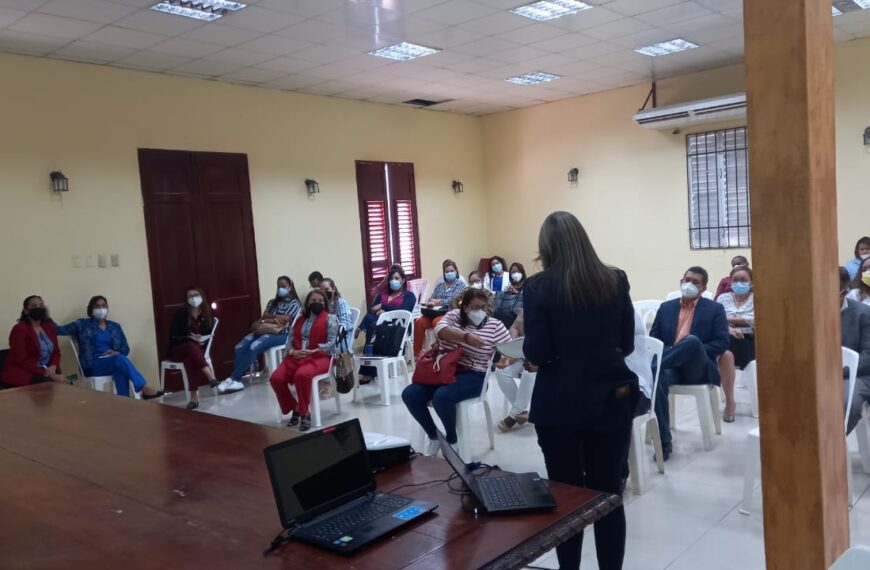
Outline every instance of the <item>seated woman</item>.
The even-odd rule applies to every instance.
[[[364,330],[366,337],[366,345],[370,342],[374,327],[382,313],[398,310],[405,310],[409,312],[413,311],[416,301],[415,295],[407,289],[407,285],[405,273],[401,266],[395,265],[390,268],[388,287],[375,295],[367,313],[363,318],[357,333]],[[371,382],[376,375],[376,367],[366,366],[360,366],[359,378],[361,385]]]
[[[855,277],[851,285],[852,288],[846,296],[847,299],[853,300],[862,303],[866,305],[870,305],[870,256],[862,261]]]
[[[446,313],[452,301],[460,296],[465,288],[460,280],[456,263],[449,259],[445,259],[442,264],[443,281],[436,285],[430,298],[422,306],[431,309],[442,309],[442,315],[432,316],[422,315],[414,321],[414,350],[415,356],[419,356],[424,343],[426,332],[438,324]]]
[[[218,384],[213,369],[205,358],[205,348],[214,327],[214,318],[210,306],[202,289],[192,285],[186,289],[186,306],[178,309],[173,316],[170,326],[170,344],[168,354],[170,360],[183,363],[189,384],[190,399],[186,408],[192,410],[198,408],[198,387],[207,384],[214,389]]]
[[[21,314],[18,321],[12,328],[9,335],[9,351],[3,368],[0,389],[10,388],[53,381],[61,383],[66,381],[60,372],[60,352],[54,323],[49,319],[48,312],[41,297],[32,294],[24,300]]]
[[[730,274],[732,292],[721,295],[717,300],[724,307],[729,327],[730,347],[718,358],[718,366],[726,402],[722,420],[729,423],[735,420],[736,404],[734,394],[736,368],[743,369],[755,358],[754,325],[754,296],[752,292],[752,273],[749,267],[736,267]]]
[[[723,294],[732,291],[731,286],[731,279],[730,274],[722,278],[719,283],[714,298],[716,299]],[[739,255],[731,258],[731,264],[732,272],[735,268],[742,267],[749,267],[749,261],[745,256]]]
[[[345,343],[349,338],[355,324],[350,305],[341,295],[333,279],[326,277],[321,280],[319,288],[324,292],[328,301],[329,308],[329,312],[337,317],[340,326],[346,331],[346,338],[339,339],[342,352],[351,352],[351,347],[349,343]]]
[[[290,324],[299,312],[300,308],[299,298],[292,280],[287,276],[282,276],[277,279],[276,296],[268,302],[262,317],[253,323],[250,328],[250,333],[241,340],[235,347],[235,357],[233,370],[230,376],[218,385],[217,389],[221,393],[226,394],[244,389],[241,379],[256,361],[259,355],[276,346],[284,346],[287,340]]]
[[[528,420],[528,410],[535,382],[537,367],[523,359],[514,359],[503,357],[496,365],[495,376],[504,395],[510,406],[509,415],[499,422],[497,426],[498,430],[503,433],[510,431],[515,426],[525,424]],[[515,338],[523,337],[524,333],[522,314],[522,309],[520,309],[510,329],[510,335]],[[519,384],[515,381],[519,377]]]
[[[470,272],[468,276],[468,288],[479,289],[483,289],[483,280],[479,271],[475,270]]]
[[[132,380],[135,392],[141,392],[144,400],[161,397],[164,393],[147,384],[147,380],[135,367],[128,357],[130,350],[122,328],[118,323],[107,319],[108,311],[108,303],[103,295],[92,296],[87,305],[86,312],[91,317],[79,319],[68,324],[57,327],[57,335],[72,336],[77,344],[79,358],[82,371],[87,377],[112,375],[117,395],[129,397],[129,384]]]
[[[491,292],[506,291],[510,285],[509,277],[504,271],[507,266],[507,264],[503,257],[499,256],[493,256],[490,260],[490,270],[484,275],[483,282],[483,287]]]
[[[291,414],[288,427],[299,425],[299,431],[304,432],[310,429],[311,421],[309,413],[309,407],[312,395],[312,378],[328,372],[331,354],[335,351],[339,326],[337,317],[329,312],[329,304],[325,293],[319,289],[312,289],[307,295],[299,317],[291,328],[287,344],[287,355],[270,377],[270,383],[276,395],[282,414]],[[291,383],[295,387],[298,398],[294,398],[290,390]]]
[[[854,257],[844,264],[845,267],[849,274],[850,279],[854,279],[858,276],[859,268],[863,262],[870,257],[870,237],[864,236],[857,241],[854,251]]]
[[[511,339],[510,334],[501,321],[490,317],[491,311],[490,297],[485,291],[468,288],[462,295],[461,308],[449,311],[435,329],[437,340],[448,350],[461,346],[464,352],[459,361],[454,383],[436,386],[413,383],[405,388],[402,394],[403,401],[414,418],[422,427],[429,439],[426,455],[434,455],[438,450],[437,430],[427,405],[431,401],[445,428],[445,438],[452,445],[457,444],[456,419],[456,403],[480,396],[488,367],[495,351],[495,346]]]
[[[509,273],[510,279],[510,285],[506,290],[495,292],[493,316],[503,322],[506,327],[510,327],[522,309],[522,288],[527,277],[523,265],[519,263],[511,264]]]

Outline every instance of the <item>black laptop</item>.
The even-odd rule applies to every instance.
[[[281,522],[285,529],[292,529],[291,538],[339,553],[350,553],[386,534],[435,509],[438,505],[416,501],[407,497],[376,491],[376,483],[369,461],[359,421],[355,419],[267,447],[264,452]]]
[[[443,456],[488,513],[500,514],[547,510],[555,508],[556,504],[547,484],[537,473],[514,473],[499,471],[492,472],[486,475],[475,475],[472,468],[464,462],[439,432],[440,448]]]

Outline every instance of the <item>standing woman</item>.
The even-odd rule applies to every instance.
[[[483,287],[491,292],[506,291],[510,285],[509,277],[505,271],[507,264],[504,258],[500,256],[493,256],[490,260],[490,269],[485,275],[483,281]]]
[[[183,362],[189,383],[190,399],[186,408],[192,410],[198,408],[198,387],[207,384],[214,389],[218,384],[213,369],[205,358],[205,348],[214,327],[214,320],[210,305],[206,302],[206,297],[201,287],[191,286],[186,290],[186,306],[178,309],[172,319],[170,326],[170,337],[169,358],[174,361]]]
[[[731,273],[731,292],[720,295],[716,300],[724,307],[728,323],[729,333],[729,348],[718,358],[718,366],[726,402],[722,420],[729,423],[735,421],[736,402],[734,395],[736,369],[744,369],[751,361],[755,360],[754,317],[754,295],[752,291],[752,272],[750,267],[734,267]]]
[[[24,386],[52,381],[61,383],[66,380],[59,372],[60,356],[55,325],[49,318],[47,310],[41,297],[32,294],[24,300],[22,312],[18,321],[11,330],[9,336],[9,352],[5,361],[0,389]]]
[[[109,307],[106,298],[101,295],[95,295],[89,301],[86,308],[87,317],[57,327],[57,334],[74,337],[78,350],[82,372],[87,376],[112,376],[117,394],[121,396],[129,396],[129,383],[133,383],[135,393],[141,392],[145,400],[161,397],[164,393],[147,384],[146,379],[135,367],[128,357],[130,350],[126,337],[119,323],[107,319]]]
[[[638,379],[626,366],[625,357],[634,351],[634,314],[626,273],[601,262],[583,227],[573,214],[554,211],[544,222],[539,233],[539,257],[544,270],[529,279],[524,286],[524,354],[529,362],[538,366],[529,419],[535,426],[549,476],[552,480],[621,495],[623,469],[627,460],[633,416],[638,397]],[[622,569],[626,535],[625,510],[620,507],[594,524],[597,555],[600,570]],[[582,533],[556,548],[561,569],[579,569],[582,543]]]

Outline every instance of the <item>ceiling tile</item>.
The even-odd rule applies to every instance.
[[[609,41],[616,45],[633,50],[636,48],[674,39],[674,35],[667,31],[655,28],[650,30],[630,35],[613,38]],[[692,40],[693,36],[687,35],[686,39]]]
[[[728,10],[741,10],[743,6],[743,0],[694,0],[698,3],[714,10],[721,12]]]
[[[238,48],[229,48],[206,57],[206,59],[228,63],[234,63],[242,66],[257,65],[266,61],[273,59],[273,55],[260,52],[256,52],[245,50]]]
[[[466,21],[460,24],[460,27],[484,35],[495,35],[526,26],[530,23],[528,19],[509,12],[498,12],[477,19]]]
[[[495,59],[507,63],[517,63],[524,62],[528,60],[542,57],[548,54],[549,52],[530,46],[517,46],[509,49],[499,51],[488,55],[491,59]]]
[[[517,47],[517,44],[493,37],[486,37],[481,39],[466,43],[456,47],[455,50],[459,52],[477,56],[483,56]]]
[[[606,5],[608,9],[623,15],[630,16],[634,16],[638,14],[654,11],[669,6],[680,3],[687,3],[687,0],[613,0]]]
[[[531,68],[546,71],[546,69],[555,66],[564,65],[575,62],[576,58],[564,54],[552,53],[541,57],[525,61],[523,63]]]
[[[274,88],[288,90],[294,90],[313,85],[324,82],[322,80],[315,78],[308,78],[296,75],[290,75],[266,82],[265,85]]]
[[[552,52],[560,52],[569,49],[584,46],[599,41],[595,39],[577,32],[565,34],[532,44],[533,47]]]
[[[566,30],[543,23],[531,23],[523,27],[508,31],[497,35],[499,38],[521,44],[530,44],[546,40],[564,34]]]
[[[182,33],[204,25],[210,25],[197,20],[157,12],[150,10],[141,10],[130,15],[115,22],[115,25],[122,27],[170,36],[175,36]]]
[[[303,18],[284,12],[260,8],[255,5],[238,11],[229,13],[221,19],[221,23],[225,25],[265,33],[275,32],[301,22]]]
[[[454,25],[458,25],[474,19],[497,13],[496,9],[478,4],[469,2],[466,0],[449,0],[425,10],[414,13],[417,15],[424,18],[445,24]]]
[[[600,41],[595,43],[567,50],[563,52],[566,55],[582,59],[591,59],[599,56],[613,53],[626,51],[626,48],[609,42]]]
[[[77,39],[98,29],[100,25],[80,20],[36,13],[31,13],[13,23],[8,29],[21,32],[68,39]]]
[[[230,26],[226,26],[218,23],[213,22],[184,33],[179,37],[216,44],[228,47],[233,47],[261,36],[259,32],[252,31]]]
[[[297,51],[292,55],[297,58],[323,63],[328,63],[341,60],[358,54],[358,52],[344,48],[337,47],[329,45],[318,45]]]
[[[113,26],[105,26],[84,38],[85,41],[120,47],[128,47],[136,49],[143,49],[166,40],[166,36],[135,30],[126,29]]]
[[[484,58],[476,58],[457,63],[450,66],[451,70],[467,73],[478,73],[484,70],[502,66],[502,62]]]
[[[21,10],[0,7],[0,29],[4,28],[12,24],[26,15],[28,13]]]
[[[166,70],[188,62],[189,58],[174,55],[142,50],[115,62],[115,65],[156,71]]]
[[[239,48],[253,51],[257,51],[277,55],[288,55],[293,52],[313,45],[309,42],[305,41],[272,34],[267,34],[239,45]]]
[[[343,27],[332,23],[320,21],[316,19],[312,19],[275,32],[278,35],[318,43],[326,43],[345,35],[345,31]]]
[[[305,18],[312,18],[340,7],[345,4],[346,0],[259,0],[257,5],[261,7],[282,11]]]
[[[42,55],[59,48],[69,42],[65,39],[49,36],[42,36],[38,34],[28,33],[5,29],[7,30],[0,30],[0,50],[16,53],[21,53],[35,55]]]
[[[93,43],[82,41],[75,41],[52,53],[50,57],[63,57],[61,58],[96,63],[106,63],[117,60],[130,55],[136,51],[135,49]]]
[[[38,12],[104,24],[109,24],[136,11],[136,8],[102,0],[53,0],[40,8]]]
[[[236,70],[242,67],[236,64],[203,59],[198,59],[176,67],[172,70],[187,74],[191,74],[214,77],[222,75]]]
[[[149,48],[151,51],[176,55],[192,58],[198,58],[210,55],[222,50],[224,47],[218,45],[192,40],[177,38],[172,38]]]
[[[633,18],[623,18],[603,25],[595,27],[585,30],[585,34],[596,39],[603,40],[609,40],[651,30],[654,27]]]
[[[226,80],[249,83],[262,83],[276,79],[285,75],[284,73],[251,67],[247,67],[223,75],[219,78]]]
[[[279,71],[285,74],[297,73],[306,70],[319,66],[314,62],[288,57],[279,57],[257,64],[255,67],[273,71]]]
[[[378,6],[355,3],[348,3],[341,8],[317,16],[319,20],[339,25],[349,32],[358,31],[377,27],[382,23],[395,21],[402,17],[401,13]]]
[[[714,14],[713,10],[692,2],[682,2],[682,3],[638,15],[635,17],[639,20],[655,26],[672,25],[679,22]]]
[[[595,7],[549,21],[547,25],[558,27],[570,31],[582,30],[593,27],[598,26],[624,18],[622,15],[602,7]]]
[[[392,36],[380,33],[376,33],[372,30],[368,30],[331,41],[329,45],[350,49],[356,52],[366,53],[387,46],[402,42],[405,38]]]
[[[0,7],[16,9],[26,11],[31,11],[38,10],[42,5],[46,4],[51,0],[0,0]]]
[[[333,63],[319,66],[306,70],[299,74],[309,77],[313,77],[320,78],[324,80],[330,80],[343,78],[356,73],[356,69],[354,67],[338,63]]]
[[[742,23],[722,15],[714,13],[707,16],[673,24],[661,25],[661,29],[668,31],[672,37],[694,37],[705,43],[726,39],[743,36],[743,27]]]
[[[451,48],[483,38],[485,36],[457,27],[446,27],[437,31],[420,36],[415,43],[431,47],[443,49]]]

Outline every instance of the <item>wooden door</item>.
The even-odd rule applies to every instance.
[[[139,149],[139,160],[153,298],[155,328],[159,357],[163,359],[168,343],[168,328],[173,313],[185,303],[184,289],[191,285],[202,285],[210,302],[216,304],[215,315],[221,320],[211,354],[218,378],[227,377],[233,365],[233,347],[247,332],[250,324],[260,313],[257,266],[246,155],[238,154]]]

